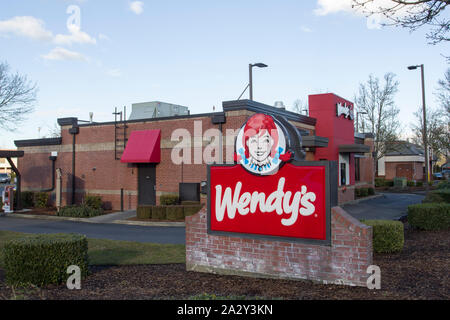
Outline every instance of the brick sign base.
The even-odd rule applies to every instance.
[[[255,239],[232,236],[222,236],[207,234],[207,212],[205,208],[195,215],[186,218],[186,262],[187,270],[212,273],[291,279],[307,279],[324,283],[332,283],[356,286],[365,286],[369,274],[366,273],[367,267],[372,264],[372,228],[361,223],[338,206],[331,209],[331,246],[313,245],[294,242]]]

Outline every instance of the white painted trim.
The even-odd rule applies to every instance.
[[[385,158],[385,162],[425,162],[424,157],[425,156],[418,156],[413,155],[409,156],[386,156]]]

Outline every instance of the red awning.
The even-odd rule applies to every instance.
[[[161,159],[160,144],[161,134],[161,130],[145,130],[141,131],[132,131],[123,154],[121,158],[121,163],[159,163]]]

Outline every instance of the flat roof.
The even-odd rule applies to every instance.
[[[0,158],[16,158],[23,157],[24,155],[24,151],[12,150],[0,150]]]

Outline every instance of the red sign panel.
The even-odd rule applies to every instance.
[[[328,164],[323,162],[303,162],[299,163],[287,163],[272,175],[260,176],[249,173],[241,165],[219,166],[209,166],[209,208],[208,225],[210,233],[219,233],[223,232],[296,239],[305,239],[323,241],[328,241],[329,223],[329,198],[327,194],[328,178]]]

